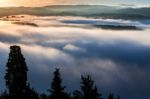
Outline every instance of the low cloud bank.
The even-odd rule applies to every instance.
[[[102,88],[102,92],[114,92],[119,94],[123,97],[141,98],[146,98],[149,96],[150,82],[149,74],[150,66],[150,40],[149,27],[141,31],[134,31],[126,30],[122,31],[114,30],[107,30],[96,28],[83,28],[83,25],[78,25],[78,27],[72,26],[65,26],[68,25],[60,22],[65,19],[60,17],[55,20],[53,25],[49,19],[40,19],[33,21],[38,23],[39,21],[45,23],[51,23],[51,25],[37,27],[16,25],[14,24],[9,25],[9,27],[1,25],[0,28],[0,75],[0,89],[4,89],[4,82],[5,64],[6,64],[9,51],[9,46],[15,44],[20,45],[22,49],[22,53],[24,54],[27,63],[29,67],[29,78],[31,85],[37,89],[41,92],[45,92],[49,87],[52,76],[52,73],[56,67],[59,67],[62,73],[64,80],[64,84],[67,85],[67,90],[73,90],[79,87],[80,77],[83,74],[91,74],[96,83],[101,90]],[[112,20],[106,20],[109,22]],[[127,23],[132,23],[131,21]]]

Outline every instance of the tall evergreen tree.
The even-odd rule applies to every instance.
[[[82,76],[81,79],[82,80],[81,83],[81,89],[83,97],[83,99],[102,99],[102,94],[98,93],[98,91],[96,85],[94,85],[94,81],[90,78],[92,77],[88,75],[86,76]]]
[[[66,99],[67,97],[67,95],[65,91],[64,92],[65,87],[62,85],[62,81],[61,76],[59,70],[60,69],[56,69],[54,73],[54,77],[52,83],[51,82],[51,87],[50,91],[51,93],[50,98],[53,99]]]
[[[8,61],[6,66],[7,68],[5,77],[6,83],[7,89],[8,87],[9,95],[15,97],[19,96],[23,96],[27,85],[26,82],[27,84],[27,71],[28,71],[25,61],[25,59],[21,53],[21,50],[19,46],[12,46],[11,45],[10,50]]]
[[[6,67],[7,67],[6,72],[5,78],[6,84],[6,86],[8,90],[8,94],[10,98],[10,99],[15,98],[26,98],[30,96],[31,96],[31,91],[33,95],[34,91],[28,86],[27,81],[27,73],[28,69],[26,64],[25,59],[21,52],[21,48],[18,46],[15,45],[10,47],[10,51],[8,61]]]

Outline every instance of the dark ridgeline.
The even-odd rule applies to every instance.
[[[76,90],[73,93],[73,95],[71,95],[66,92],[65,93],[65,88],[62,84],[62,80],[61,75],[59,69],[56,68],[56,69],[53,74],[54,74],[54,77],[53,77],[50,89],[49,88],[50,95],[45,94],[41,94],[39,98],[39,94],[32,88],[31,88],[27,78],[27,74],[28,70],[25,60],[25,59],[21,52],[21,48],[18,46],[15,45],[10,47],[10,51],[7,64],[6,65],[6,73],[4,79],[5,77],[6,86],[7,90],[0,94],[0,99],[39,99],[103,99],[102,96],[102,94],[98,92],[98,90],[93,80],[92,80],[90,75],[85,76],[81,76],[80,91]],[[108,97],[108,99],[120,99],[120,97],[114,98],[114,94],[110,94]]]
[[[12,46],[11,45],[10,50],[8,61],[6,67],[7,67],[6,72],[5,78],[7,90],[8,90],[8,97],[9,99],[16,98],[33,98],[37,99],[38,96],[34,90],[30,88],[30,87],[27,80],[27,73],[28,69],[26,64],[25,59],[21,52],[21,50],[19,46]]]

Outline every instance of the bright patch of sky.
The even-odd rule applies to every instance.
[[[148,6],[150,5],[150,0],[41,0],[43,1],[39,0],[31,0],[33,1],[29,0],[2,0],[0,1],[0,5],[1,7],[8,6],[38,6],[53,5],[65,5],[63,4],[72,5],[76,5],[80,4],[78,5],[85,4],[98,4],[102,5],[100,4],[113,5],[123,5],[121,4],[129,6],[133,5]]]

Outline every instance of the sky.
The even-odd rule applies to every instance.
[[[4,77],[9,51],[9,46],[16,44],[21,46],[23,55],[26,59],[27,64],[29,69],[28,74],[28,78],[31,85],[34,88],[40,93],[47,92],[52,77],[52,73],[55,68],[60,68],[65,86],[67,86],[66,90],[72,91],[79,88],[80,76],[86,74],[90,74],[94,80],[100,90],[105,98],[109,92],[113,92],[121,96],[121,99],[150,99],[150,76],[150,60],[150,19],[138,20],[109,19],[97,19],[90,17],[69,16],[67,14],[64,16],[34,16],[24,15],[26,17],[22,21],[24,25],[20,24],[12,24],[12,22],[0,20],[0,91],[5,89],[5,84]],[[119,5],[123,4],[136,5],[150,5],[150,0],[31,0],[10,0],[0,0],[0,7],[9,6],[41,6],[63,4],[98,4]],[[125,26],[134,26],[140,28],[133,30],[107,29],[103,29],[98,26],[105,24],[114,26],[118,25]],[[11,11],[5,11],[0,10],[2,17],[7,12],[11,13]],[[34,10],[29,10],[31,14],[35,14]],[[37,25],[37,27],[31,25],[33,24]],[[60,11],[56,9],[56,11],[61,12],[63,9]],[[79,7],[75,14],[78,13]],[[38,12],[39,15],[42,13]],[[20,11],[24,13],[26,12]]]
[[[0,0],[0,5],[1,7],[8,6],[39,6],[52,5],[56,5],[60,4],[58,5],[65,4],[72,4],[70,5],[74,4],[72,5],[76,4],[74,5],[79,4],[107,4],[112,5],[116,4],[114,5],[118,4],[116,5],[121,4],[126,4],[141,5],[148,5],[150,4],[150,0],[41,0],[43,1],[39,0],[31,0],[33,1],[29,0]]]

